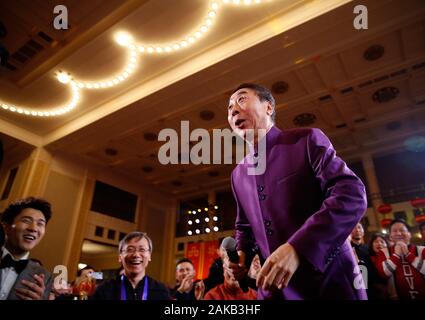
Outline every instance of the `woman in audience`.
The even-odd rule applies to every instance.
[[[394,281],[393,277],[386,279],[379,276],[378,277],[374,277],[374,281],[368,282],[373,288],[377,299],[397,299],[397,296],[395,288]],[[373,264],[372,267],[375,268],[374,273],[378,274],[376,267],[377,261],[377,257],[379,252],[383,252],[388,259],[389,255],[389,244],[384,234],[378,233],[374,233],[371,238],[369,244],[369,250],[370,258]]]

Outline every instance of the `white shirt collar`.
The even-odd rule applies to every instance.
[[[17,260],[15,261],[27,259],[29,258],[29,252],[27,252],[24,256],[19,259],[16,259],[13,254],[12,255],[8,249],[4,246],[2,248],[2,258],[1,256],[2,260],[8,253],[14,260]]]

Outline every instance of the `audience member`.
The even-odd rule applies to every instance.
[[[391,222],[389,227],[390,233],[390,239],[395,243],[394,247],[390,248],[390,255],[388,258],[383,251],[378,252],[376,266],[380,275],[387,278],[393,276],[399,299],[405,300],[412,299],[425,299],[425,250],[425,246],[417,246],[410,243],[411,237],[410,228],[404,220],[396,219]]]
[[[163,284],[146,275],[146,269],[151,259],[152,249],[152,242],[146,233],[136,231],[128,234],[119,242],[119,261],[122,265],[124,269],[124,274],[114,279],[106,281],[98,286],[92,298],[95,300],[167,300],[171,299],[168,288]]]
[[[177,262],[176,267],[176,286],[171,290],[171,294],[174,299],[179,300],[199,300],[203,298],[205,287],[203,281],[194,281],[195,273],[196,273],[193,264],[191,260],[186,258],[182,258]]]
[[[44,236],[47,223],[51,217],[52,213],[50,203],[42,199],[29,197],[10,204],[2,214],[1,219],[6,237],[5,243],[1,250],[0,275],[0,300],[16,300],[20,299],[27,300],[48,300],[51,289],[53,279],[51,273],[37,263],[28,259],[31,250],[38,245]]]
[[[397,299],[397,294],[395,288],[394,280],[392,276],[387,279],[378,275],[370,280],[369,283],[370,290],[373,290],[375,294],[374,298],[381,300],[391,299],[393,300]],[[378,254],[382,251],[388,259],[389,255],[389,244],[384,234],[378,233],[374,233],[371,237],[369,244],[369,253],[372,264],[373,274],[378,273],[376,266],[377,258]]]
[[[223,273],[224,279],[224,283],[220,284],[208,291],[205,295],[204,300],[257,300],[257,292],[250,287],[246,293],[240,287],[239,283],[232,274],[231,268],[224,268]],[[223,258],[228,260],[228,257]]]

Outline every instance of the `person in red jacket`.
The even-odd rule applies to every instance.
[[[389,228],[390,234],[390,238],[394,243],[394,247],[390,248],[390,255],[388,258],[383,251],[379,252],[377,256],[376,266],[380,275],[387,278],[394,276],[395,285],[399,299],[425,299],[425,247],[421,246],[417,246],[410,243],[411,237],[410,228],[404,220],[396,219],[391,222]]]

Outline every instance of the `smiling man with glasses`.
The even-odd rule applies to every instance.
[[[170,300],[170,294],[168,288],[163,284],[146,275],[146,268],[151,260],[152,248],[152,242],[146,233],[136,231],[128,234],[119,242],[119,261],[124,269],[124,273],[116,278],[108,281],[100,285],[96,290],[92,298],[96,300]]]

